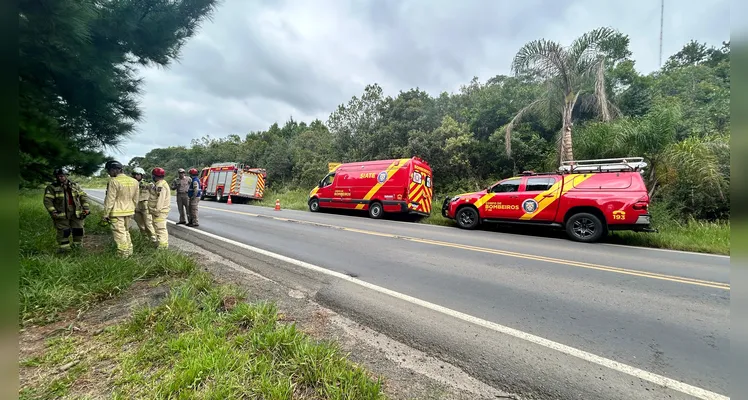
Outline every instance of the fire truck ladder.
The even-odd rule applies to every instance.
[[[564,161],[559,169],[562,173],[613,172],[627,172],[640,171],[645,168],[647,164],[642,157],[629,157],[627,158],[618,158],[600,159],[586,160]]]

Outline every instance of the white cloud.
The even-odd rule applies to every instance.
[[[156,147],[188,145],[192,139],[204,136],[219,137],[267,129],[273,122],[282,123],[291,116],[297,120],[325,119],[336,106],[361,93],[366,84],[378,82],[389,96],[416,86],[435,95],[444,90],[453,91],[476,75],[483,81],[497,74],[508,74],[512,57],[523,44],[534,39],[544,38],[568,44],[582,33],[600,26],[610,26],[628,35],[638,71],[648,73],[658,68],[659,48],[660,2],[656,0],[594,1],[527,0],[520,2],[501,0],[365,0],[353,2],[330,0],[247,1],[243,0],[224,0],[213,17],[183,49],[180,61],[165,69],[149,69],[141,71],[145,81],[142,103],[144,118],[133,137],[112,155],[125,162]],[[717,46],[729,37],[730,6],[728,0],[669,0],[665,5],[663,60],[693,39]]]

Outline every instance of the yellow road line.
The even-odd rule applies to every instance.
[[[344,227],[322,223],[271,216],[240,211],[229,210],[200,205],[201,208],[256,217],[261,217],[284,221],[325,227],[369,235],[405,240],[420,243],[505,256],[545,262],[615,273],[668,281],[721,289],[730,290],[730,284],[726,283],[689,278],[643,271],[588,263],[520,253],[441,241],[425,239]]]

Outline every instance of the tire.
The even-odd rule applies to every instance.
[[[587,243],[592,243],[601,239],[605,232],[605,227],[599,218],[593,214],[581,212],[573,215],[566,221],[566,231],[568,236],[575,241]]]
[[[317,198],[314,198],[309,201],[309,208],[311,212],[319,212],[320,208],[319,201]]]
[[[472,207],[463,207],[458,210],[455,217],[458,227],[469,230],[475,229],[480,223],[480,217],[477,210]]]
[[[223,198],[223,195],[222,190],[219,189],[216,193],[216,197],[215,198],[217,202],[221,202]]]
[[[374,202],[370,204],[369,209],[369,214],[370,218],[377,219],[383,218],[382,217],[384,213],[384,212],[382,204],[378,202]]]

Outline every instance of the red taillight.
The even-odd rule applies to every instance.
[[[633,205],[633,209],[636,210],[647,210],[648,208],[648,203],[644,202],[638,202]]]

